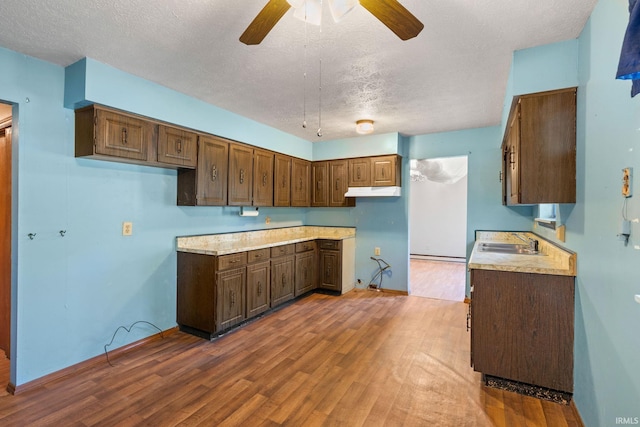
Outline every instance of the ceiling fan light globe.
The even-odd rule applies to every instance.
[[[329,6],[333,20],[337,23],[346,15],[351,11],[359,4],[359,0],[328,0]]]
[[[321,4],[321,0],[304,0],[301,6],[295,9],[294,17],[310,24],[317,25],[319,26],[321,22],[322,11]]]

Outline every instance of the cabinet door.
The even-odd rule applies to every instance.
[[[182,252],[177,252],[177,305],[176,309],[177,323],[181,326],[185,326],[209,333],[214,333],[216,329],[216,315],[215,268],[212,256]]]
[[[341,277],[341,252],[334,250],[326,250],[320,249],[320,288],[338,291],[342,290]]]
[[[486,374],[562,391],[572,392],[573,386],[574,277],[484,270],[471,270],[471,281],[473,288],[473,308],[471,321],[473,362],[475,370]]]
[[[349,177],[348,186],[353,187],[366,187],[371,186],[371,162],[370,158],[358,158],[354,159],[348,159]]]
[[[520,168],[520,108],[519,104],[510,126],[508,141],[509,152],[508,153],[508,181],[507,186],[508,190],[509,204],[518,204],[520,201],[520,176],[519,174]],[[545,173],[539,170],[538,173]]]
[[[216,273],[217,307],[217,331],[221,331],[237,324],[244,320],[245,306],[245,298],[244,291],[246,284],[246,267],[224,271]]]
[[[162,125],[159,125],[158,130],[157,153],[157,162],[175,165],[188,168],[195,168],[197,159],[197,150],[198,136],[196,133],[181,129],[174,128]]]
[[[227,199],[228,150],[229,143],[218,138],[207,136],[201,136],[199,142],[199,151],[197,172],[196,195],[196,204],[205,206],[220,205],[227,205]]]
[[[274,206],[278,206],[283,207],[291,205],[291,157],[278,154],[276,154],[274,160],[275,164],[274,169]]]
[[[287,256],[271,260],[271,308],[292,299],[294,296],[294,270],[295,256]]]
[[[254,168],[253,191],[253,206],[273,206],[273,196],[274,184],[273,180],[274,172],[274,153],[269,151],[254,149]]]
[[[311,166],[311,181],[312,185],[311,198],[311,206],[318,207],[323,207],[328,206],[329,202],[328,167],[328,162],[323,161],[321,162],[313,162]]]
[[[253,149],[248,146],[232,143],[229,146],[229,173],[228,204],[236,206],[252,206],[252,201],[253,164]]]
[[[372,186],[393,186],[397,185],[396,173],[397,161],[398,161],[397,156],[391,156],[375,157],[371,159],[372,177]]]
[[[345,198],[344,194],[348,191],[348,164],[347,160],[337,160],[329,162],[329,178],[330,188],[329,201],[328,205],[332,207],[336,207],[355,206],[355,198]]]
[[[253,264],[247,266],[247,318],[251,318],[268,310],[270,306],[270,261]]]
[[[292,171],[291,194],[291,206],[300,207],[306,207],[310,206],[310,193],[309,189],[310,177],[310,170],[311,162],[300,159],[294,158],[292,160]]]
[[[316,288],[316,274],[315,269],[316,263],[316,251],[308,251],[296,255],[295,270],[295,296],[301,295]]]
[[[95,153],[104,155],[144,161],[148,160],[148,154],[149,148],[152,144],[154,132],[154,125],[149,122],[110,111],[96,110]]]

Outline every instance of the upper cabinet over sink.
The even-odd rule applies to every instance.
[[[503,205],[527,205],[543,203],[575,203],[576,199],[576,88],[558,90],[515,96],[512,104],[502,145],[502,163]]]

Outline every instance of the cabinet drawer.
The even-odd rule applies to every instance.
[[[295,246],[294,244],[290,244],[288,245],[284,245],[273,247],[271,249],[271,258],[294,254],[295,250]]]
[[[248,263],[253,263],[268,260],[270,257],[270,252],[271,254],[270,248],[263,248],[265,249],[252,250],[247,253],[248,257]]]
[[[218,256],[218,270],[226,270],[224,269],[239,267],[245,265],[247,262],[247,252],[237,253],[233,254]]]
[[[314,241],[307,241],[305,242],[296,243],[295,246],[295,252],[297,253],[315,250],[316,246],[316,242]]]
[[[330,249],[337,250],[341,249],[341,241],[339,240],[320,240],[318,244],[321,250],[322,249]]]

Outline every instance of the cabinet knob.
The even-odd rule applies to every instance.
[[[211,174],[211,179],[212,181],[216,181],[217,179],[218,173],[216,165],[212,165]]]
[[[361,178],[361,174],[360,167],[357,167],[356,169],[356,173],[357,179],[360,179]]]
[[[128,132],[126,127],[123,127],[122,130],[121,141],[122,139],[122,145],[127,145],[128,143]]]
[[[262,185],[265,186],[266,186],[267,182],[267,174],[265,171],[263,174],[262,181]]]
[[[516,163],[514,159],[515,155],[515,151],[510,151],[510,158],[509,162],[511,165],[513,170],[515,170],[515,163]]]
[[[499,171],[499,182],[501,183],[503,180],[503,172],[501,171]]]
[[[239,180],[240,184],[243,184],[244,182],[245,174],[244,169],[240,169],[240,175]]]

